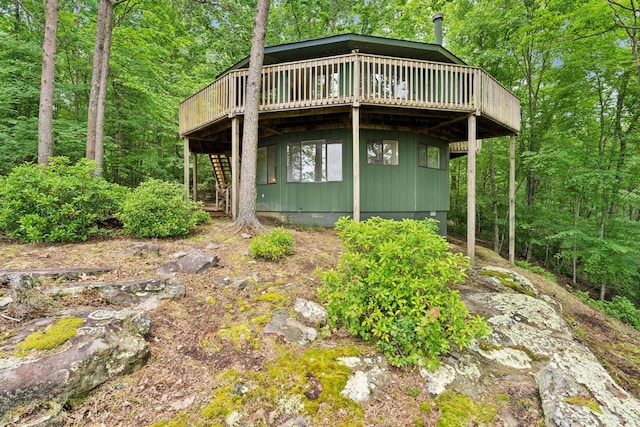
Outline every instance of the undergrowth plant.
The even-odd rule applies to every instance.
[[[285,255],[293,254],[293,246],[294,240],[290,232],[282,227],[278,227],[269,232],[258,236],[253,239],[249,246],[250,255],[254,258],[262,258],[273,261]]]
[[[337,221],[336,228],[346,247],[337,268],[321,273],[323,284],[319,292],[326,302],[330,327],[345,327],[349,333],[366,341],[375,341],[378,349],[386,355],[392,365],[399,366],[414,365],[420,363],[433,368],[438,365],[439,357],[453,345],[459,348],[468,346],[472,339],[487,335],[490,329],[484,319],[469,314],[457,291],[451,289],[450,285],[462,282],[469,267],[468,258],[448,251],[449,246],[445,239],[437,234],[437,223],[430,219],[420,221],[412,220],[397,221],[374,218],[361,222],[356,222],[344,217]]]
[[[617,295],[613,297],[611,301],[602,301],[591,299],[587,292],[578,291],[578,295],[585,303],[630,325],[640,331],[640,312],[629,299],[624,296]]]
[[[190,199],[180,184],[153,179],[149,179],[141,184],[124,198],[117,215],[122,222],[124,232],[132,234],[139,238],[154,238],[181,237],[189,235],[192,228],[209,220],[210,216],[202,208],[201,204]]]
[[[74,164],[64,157],[51,157],[49,165],[27,164],[17,167],[6,177],[0,177],[0,232],[9,238],[27,242],[65,242],[85,240],[90,236],[97,233],[99,223],[111,217],[117,209],[118,202],[128,190],[123,187],[110,183],[94,174],[98,166],[95,162],[83,159]]]
[[[546,270],[540,266],[532,265],[526,261],[515,260],[515,265],[521,268],[523,268],[543,276],[550,281],[557,284],[557,279],[555,275]]]

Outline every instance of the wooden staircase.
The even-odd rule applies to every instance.
[[[216,208],[218,205],[218,196],[219,194],[224,202],[224,210],[228,216],[231,212],[230,198],[232,183],[231,160],[229,155],[223,153],[208,154],[213,168],[216,181]]]
[[[223,190],[231,186],[231,170],[230,157],[223,153],[216,153],[214,154],[209,154],[210,160],[213,167],[216,180],[216,184],[219,188],[219,189]]]

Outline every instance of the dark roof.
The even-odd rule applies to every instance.
[[[268,65],[287,62],[332,56],[351,53],[354,49],[362,53],[439,62],[466,65],[462,60],[440,45],[435,44],[354,34],[339,35],[266,47],[264,54],[264,65]],[[245,57],[224,72],[248,67],[249,57]]]

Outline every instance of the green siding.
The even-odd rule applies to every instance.
[[[279,183],[274,184],[258,185],[256,187],[256,211],[280,211],[281,207],[280,198],[281,189]],[[278,181],[281,179],[278,175]]]
[[[444,211],[449,209],[449,194],[448,171],[418,167],[418,143],[425,143],[438,146],[443,149],[443,153],[448,159],[448,151],[447,144],[441,141],[424,136],[405,132],[398,132],[362,131],[360,156],[361,170],[361,211],[366,212],[394,212]],[[367,141],[377,139],[398,140],[398,165],[367,165]]]
[[[417,137],[415,146],[416,166],[416,185],[415,189],[416,199],[416,211],[449,211],[450,196],[448,163],[449,155],[448,144],[431,138]],[[447,169],[434,169],[418,166],[417,158],[418,154],[418,144],[422,144],[435,145],[441,148],[445,160],[440,163]]]
[[[259,145],[263,146],[277,142],[278,148],[277,184],[257,185],[257,211],[305,212],[335,212],[352,210],[352,171],[351,134],[350,130],[330,130],[328,131],[314,131],[277,136],[264,139]],[[342,140],[342,170],[343,180],[339,182],[301,182],[287,183],[286,144],[290,142],[294,142],[317,139],[336,140]]]
[[[338,130],[323,130],[274,136],[261,140],[259,146],[278,144],[277,183],[257,186],[257,211],[274,214],[286,222],[332,224],[340,215],[350,215],[352,211],[352,134],[350,129]],[[363,219],[377,215],[389,218],[417,218],[434,217],[446,225],[446,212],[449,208],[449,178],[447,169],[432,169],[418,166],[418,144],[438,145],[442,150],[443,165],[448,165],[448,145],[444,142],[422,135],[404,132],[361,130],[361,147],[360,151],[361,215]],[[287,183],[286,143],[316,139],[342,140],[342,163],[343,181],[337,182]],[[367,165],[367,140],[398,140],[398,165]]]

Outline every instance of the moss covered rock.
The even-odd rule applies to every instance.
[[[58,319],[44,319],[26,324],[12,336],[0,343],[0,351],[5,354],[0,367],[0,413],[10,417],[13,409],[22,405],[35,402],[57,402],[63,404],[71,397],[81,395],[114,377],[135,370],[144,364],[149,354],[149,348],[142,335],[148,333],[151,322],[147,314],[136,310],[86,310],[69,313]],[[7,421],[0,417],[0,425]]]

